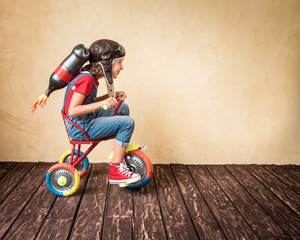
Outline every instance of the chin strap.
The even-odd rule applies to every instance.
[[[105,77],[108,94],[109,97],[114,97],[115,99],[116,95],[114,86],[113,82],[112,84],[109,84],[106,78],[106,75]]]
[[[108,94],[109,97],[113,97],[116,98],[116,95],[113,81],[112,79],[111,83],[109,82],[107,78],[106,73],[103,66],[101,62],[99,62],[100,65],[104,74],[104,76],[107,88]]]

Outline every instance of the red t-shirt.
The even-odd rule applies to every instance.
[[[66,116],[68,114],[69,106],[74,93],[75,92],[80,93],[85,95],[85,97],[83,103],[85,102],[92,92],[94,87],[92,75],[86,75],[82,77],[75,82],[72,87],[69,91],[66,99],[64,112],[65,112]],[[94,76],[96,86],[100,85],[99,84],[98,79],[95,77]]]

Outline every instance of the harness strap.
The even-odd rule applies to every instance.
[[[86,71],[83,71],[85,72],[82,72],[73,79],[72,82],[70,82],[68,86],[65,94],[64,99],[62,110],[64,113],[65,111],[65,105],[68,94],[70,90],[73,86],[75,82],[79,80],[81,77],[89,75],[91,76],[93,80],[93,84],[96,89],[96,85],[94,77],[90,72]]]
[[[93,84],[96,89],[96,86],[94,77],[90,72],[86,71],[85,71],[76,76],[76,78],[71,82],[69,84],[65,94],[63,105],[63,107],[61,111],[63,118],[66,129],[67,131],[66,121],[70,123],[70,124],[74,126],[82,132],[88,140],[89,141],[91,142],[91,140],[87,133],[80,127],[73,122],[65,113],[64,108],[65,110],[65,105],[68,94],[71,88],[73,87],[74,83],[82,77],[88,75],[92,76],[93,80]],[[69,138],[71,137],[68,134]]]

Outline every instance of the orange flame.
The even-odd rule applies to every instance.
[[[46,102],[48,97],[44,94],[43,94],[39,96],[38,99],[34,105],[32,106],[31,113],[33,115],[35,111],[38,107],[42,107],[46,105]]]

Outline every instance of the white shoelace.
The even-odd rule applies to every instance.
[[[130,177],[130,175],[135,174],[129,170],[126,164],[121,163],[118,167],[117,165],[118,170],[124,175]]]

